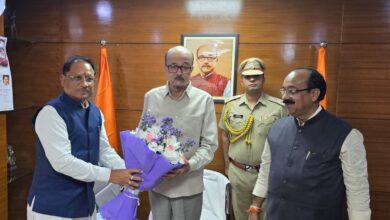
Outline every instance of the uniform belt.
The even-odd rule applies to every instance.
[[[233,159],[229,157],[230,162],[237,167],[245,171],[250,172],[259,172],[260,166],[261,165],[249,165],[238,162]]]

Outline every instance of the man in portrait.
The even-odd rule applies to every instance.
[[[3,75],[2,78],[3,85],[5,86],[9,85],[9,75]]]
[[[230,91],[229,86],[230,85],[229,80],[225,75],[217,72],[216,67],[218,63],[218,59],[221,53],[218,49],[218,43],[214,43],[210,44],[204,44],[199,47],[196,52],[196,60],[200,70],[200,72],[190,78],[192,85],[203,90],[207,92],[213,96],[228,96]]]

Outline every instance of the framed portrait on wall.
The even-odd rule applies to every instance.
[[[223,103],[225,99],[234,95],[236,91],[236,75],[239,39],[239,35],[235,33],[230,34],[181,34],[181,44],[192,51],[194,55],[194,68],[190,80],[192,85],[205,91],[212,95],[214,102]]]

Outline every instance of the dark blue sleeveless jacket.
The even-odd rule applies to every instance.
[[[94,182],[83,182],[57,172],[53,168],[46,157],[41,143],[38,137],[36,145],[36,163],[32,183],[28,197],[28,202],[30,206],[35,196],[33,211],[44,214],[70,218],[87,217],[93,213],[95,206],[95,198],[93,190]],[[90,103],[87,109],[82,108],[81,104],[63,93],[58,97],[48,102],[47,105],[53,106],[61,117],[65,122],[69,139],[71,143],[71,154],[81,160],[97,165],[99,158],[99,137],[102,121],[99,109],[94,105]],[[35,126],[35,117],[33,123]]]
[[[316,116],[306,122],[304,126],[298,126],[296,119],[291,116],[283,118],[274,123],[268,135],[268,141],[270,145],[272,163],[270,167],[269,184],[267,203],[267,220],[343,220],[344,207],[345,201],[345,186],[343,180],[343,173],[339,156],[342,145],[346,137],[352,129],[350,125],[334,116],[322,109]]]

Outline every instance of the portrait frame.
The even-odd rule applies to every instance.
[[[209,93],[213,97],[214,103],[224,103],[226,99],[230,98],[236,94],[237,68],[239,38],[239,34],[235,33],[229,33],[225,34],[181,34],[181,44],[185,47],[191,50],[194,56],[194,68],[191,74],[190,80],[192,85]],[[215,59],[212,61],[208,59]],[[212,58],[214,56],[217,58]]]

